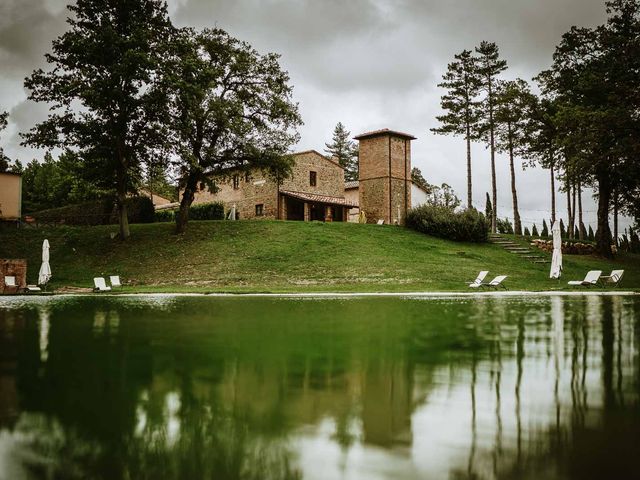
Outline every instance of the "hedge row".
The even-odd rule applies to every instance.
[[[118,224],[118,218],[117,207],[113,199],[102,199],[89,202],[36,212],[31,215],[40,223],[48,223],[72,225],[95,225]],[[154,207],[152,202],[148,197],[140,196],[127,198],[126,203],[129,223],[152,223],[154,220]]]
[[[224,219],[224,204],[220,202],[213,202],[211,203],[207,203],[195,204],[190,207],[189,214],[189,220],[220,220]],[[155,213],[155,222],[174,222],[177,210],[162,210]]]
[[[485,216],[474,209],[468,209],[460,212],[456,212],[446,207],[426,205],[412,209],[408,212],[406,222],[407,227],[426,234],[451,240],[459,241],[480,242],[486,242],[488,238],[489,225]]]

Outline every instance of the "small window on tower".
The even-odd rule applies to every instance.
[[[317,184],[317,172],[313,171],[310,171],[310,186],[311,186],[315,187]]]
[[[235,190],[239,189],[239,183],[240,179],[239,178],[239,174],[238,176],[237,174],[233,176],[233,189]]]
[[[255,207],[255,212],[256,216],[263,216],[264,212],[263,211],[264,205],[262,204],[256,204]]]

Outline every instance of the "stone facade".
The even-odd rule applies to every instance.
[[[363,134],[355,137],[359,142],[359,205],[361,210],[365,212],[368,223],[376,223],[379,219],[388,224],[404,224],[406,214],[411,205],[411,141],[416,137],[385,129]]]
[[[291,176],[278,185],[275,181],[258,171],[248,174],[242,173],[217,181],[218,192],[212,195],[204,185],[195,195],[194,203],[222,201],[228,213],[235,204],[239,219],[263,218],[291,220],[358,221],[360,211],[364,211],[368,223],[375,223],[381,219],[387,224],[404,224],[407,212],[412,204],[411,157],[411,141],[416,137],[395,131],[385,129],[363,134],[355,137],[359,142],[359,182],[344,182],[344,170],[338,163],[314,150],[310,150],[293,154],[294,160]]]
[[[204,184],[195,196],[194,203],[202,203],[220,201],[224,203],[226,213],[235,205],[239,219],[259,218],[303,220],[317,219],[343,220],[346,214],[338,208],[340,201],[344,201],[344,171],[340,165],[314,150],[310,150],[293,154],[294,160],[291,177],[287,178],[278,186],[276,182],[268,176],[257,170],[248,175],[240,173],[216,182],[218,191],[213,195]],[[312,199],[308,201],[282,193],[283,191],[330,197],[336,198],[326,200],[334,204]]]

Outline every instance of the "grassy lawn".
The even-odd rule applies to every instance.
[[[567,290],[567,279],[582,279],[591,268],[610,272],[614,268],[625,268],[624,290],[640,290],[640,255],[620,255],[613,262],[590,256],[565,255],[562,281],[548,280],[549,265],[536,265],[507,252],[497,245],[457,243],[431,237],[399,227],[340,223],[261,221],[201,221],[191,222],[185,235],[174,235],[172,224],[132,225],[132,237],[126,243],[110,237],[117,231],[117,226],[4,229],[0,233],[0,258],[25,258],[29,261],[28,281],[35,284],[39,266],[42,239],[48,238],[51,246],[52,287],[69,286],[90,287],[94,276],[117,274],[131,285],[124,288],[125,292],[320,292],[468,291],[463,282],[472,280],[480,270],[489,269],[490,277],[500,274],[510,275],[506,283],[510,290]]]

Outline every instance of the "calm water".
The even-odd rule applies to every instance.
[[[351,479],[638,478],[640,474],[640,298],[587,296],[528,298],[416,298],[316,299],[170,297],[113,298],[67,297],[0,299],[0,480],[33,479]]]

